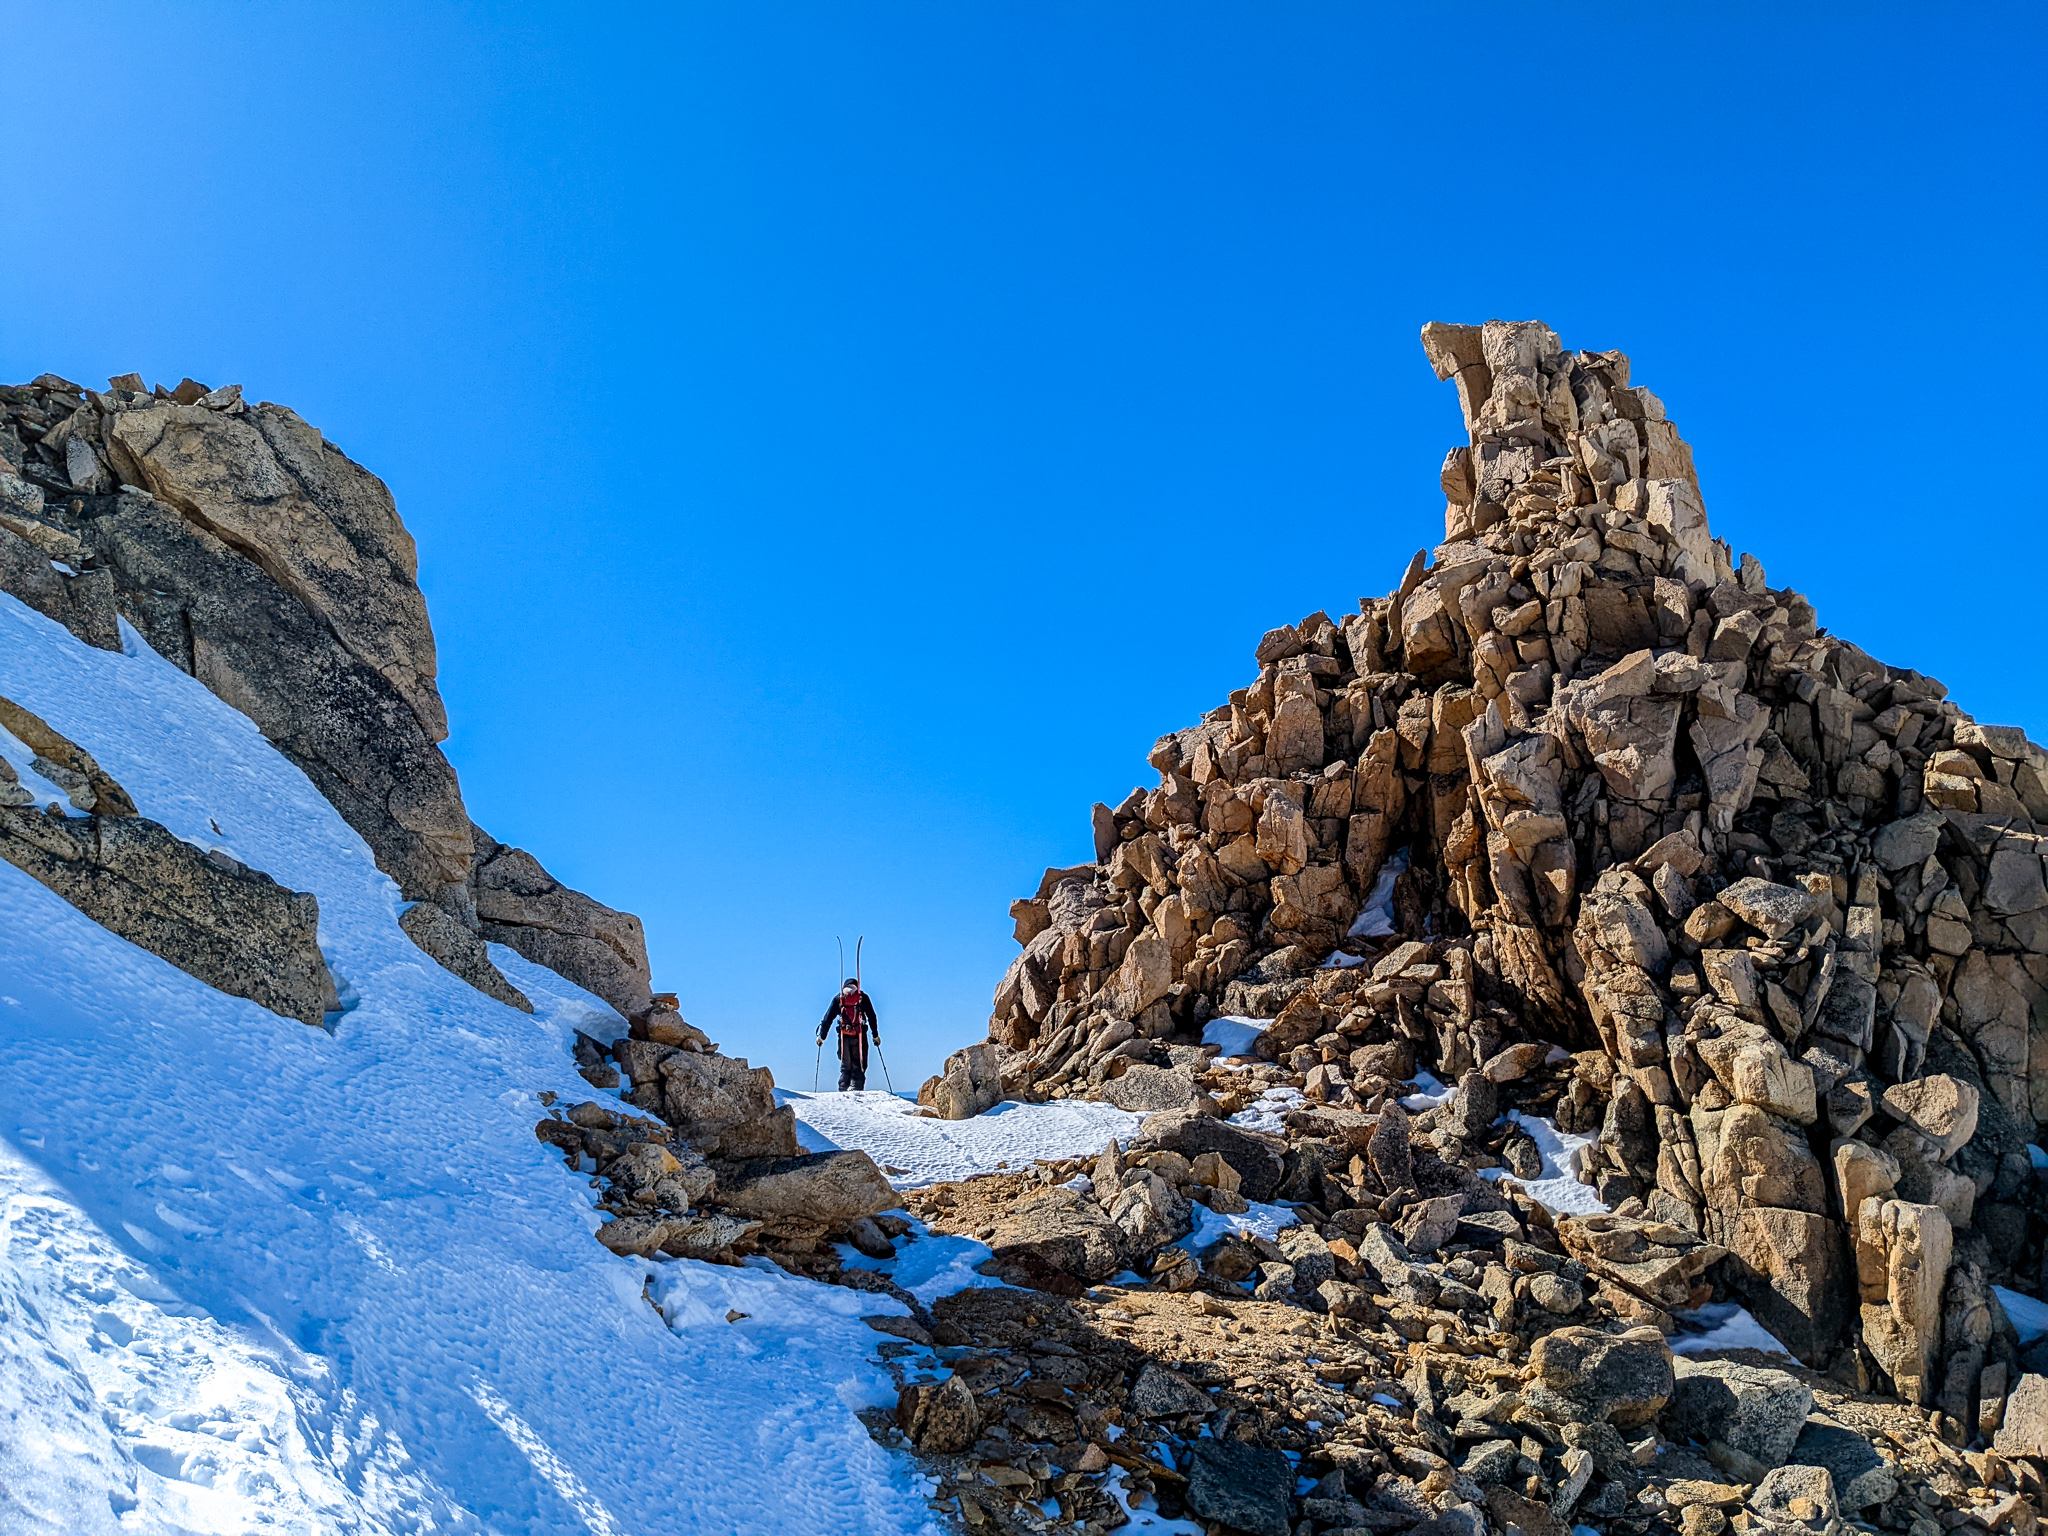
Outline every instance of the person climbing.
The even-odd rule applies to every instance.
[[[838,1053],[840,1063],[839,1092],[865,1089],[869,1034],[879,1045],[879,1027],[873,1003],[855,978],[848,978],[826,1009],[820,1025],[818,1040],[821,1045],[837,1021]]]

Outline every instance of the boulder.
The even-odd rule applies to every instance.
[[[980,1114],[1002,1100],[1001,1072],[998,1049],[992,1042],[981,1042],[952,1053],[946,1060],[941,1073],[928,1080],[919,1091],[918,1103],[937,1109],[941,1118],[948,1120],[964,1120]]]
[[[951,1375],[934,1384],[914,1384],[904,1387],[898,1397],[896,1416],[898,1425],[919,1450],[929,1455],[959,1454],[973,1445],[981,1430],[981,1415],[973,1392],[958,1375]]]
[[[1897,1492],[1898,1480],[1894,1467],[1867,1438],[1840,1425],[1815,1420],[1804,1425],[1786,1460],[1793,1464],[1827,1469],[1841,1509],[1858,1514],[1871,1506],[1889,1502]]]
[[[1717,894],[1715,899],[1738,918],[1773,939],[1785,938],[1814,915],[1814,897],[1806,891],[1750,876],[1735,881]]]
[[[413,902],[400,913],[400,926],[417,947],[447,970],[487,996],[531,1014],[533,1003],[492,963],[484,940],[444,909],[427,902]]]
[[[1193,1075],[1184,1069],[1166,1068],[1139,1063],[1130,1066],[1120,1075],[1104,1083],[1100,1091],[1101,1098],[1119,1108],[1138,1113],[1157,1113],[1181,1109],[1190,1103],[1197,1091]]]
[[[1530,1354],[1531,1385],[1524,1394],[1528,1400],[1563,1420],[1607,1422],[1619,1429],[1632,1429],[1651,1422],[1670,1400],[1674,1389],[1673,1355],[1660,1332],[1653,1328],[1634,1328],[1616,1336],[1590,1327],[1560,1328],[1538,1339]]]
[[[1814,1404],[1813,1391],[1785,1372],[1720,1361],[1697,1361],[1682,1357],[1673,1361],[1674,1389],[1660,1420],[1668,1436],[1705,1445],[1721,1442],[1756,1464],[1758,1474],[1787,1460]]]
[[[1932,1074],[1917,1080],[1895,1084],[1884,1090],[1881,1100],[1884,1109],[1895,1118],[1907,1123],[1937,1147],[1943,1159],[1954,1156],[1975,1134],[1979,1117],[1980,1097],[1976,1087],[1945,1074]]]
[[[868,1153],[854,1150],[752,1160],[724,1165],[718,1175],[720,1204],[743,1215],[767,1219],[799,1219],[838,1228],[897,1206],[899,1198]]]
[[[678,1049],[659,1059],[662,1113],[689,1144],[707,1156],[731,1160],[796,1157],[799,1153],[792,1109],[774,1104],[772,1075],[766,1068],[752,1069],[743,1059]]]
[[[1054,1186],[1022,1196],[1006,1213],[986,1240],[999,1269],[1017,1272],[1034,1279],[1058,1275],[1087,1284],[1103,1281],[1126,1267],[1124,1230],[1111,1220],[1096,1201],[1063,1186]]]
[[[1208,1414],[1216,1406],[1207,1395],[1178,1373],[1155,1361],[1147,1361],[1141,1366],[1129,1392],[1130,1407],[1141,1417],[1155,1419],[1190,1414]]]
[[[316,1026],[342,1005],[318,942],[319,907],[315,895],[290,889],[218,852],[203,852],[154,821],[135,815],[99,813],[67,817],[0,802],[0,855],[105,928],[221,992],[247,999],[277,1014]]]
[[[1109,1207],[1109,1219],[1122,1232],[1124,1252],[1133,1259],[1148,1254],[1188,1233],[1194,1225],[1189,1201],[1156,1174],[1143,1168],[1127,1172]]]
[[[1849,1320],[1854,1286],[1844,1227],[1829,1218],[1806,1211],[1754,1205],[1737,1210],[1728,1226],[1726,1270],[1730,1285],[1741,1293],[1758,1322],[1805,1364],[1818,1368],[1825,1365]]]
[[[2022,1374],[2007,1397],[2003,1419],[1993,1438],[1993,1449],[2003,1456],[2048,1460],[2048,1377],[2032,1373]]]
[[[1243,1129],[1193,1108],[1151,1116],[1143,1122],[1132,1144],[1132,1150],[1173,1150],[1192,1160],[1213,1151],[1239,1175],[1238,1191],[1246,1200],[1263,1203],[1273,1200],[1285,1175],[1284,1143],[1280,1138]]]
[[[473,883],[475,912],[483,938],[509,946],[530,961],[553,970],[608,1003],[625,1018],[648,1011],[653,1001],[643,926],[637,917],[608,907],[557,882],[528,852],[499,844],[481,829],[472,826],[475,852]]]
[[[1785,1465],[1770,1470],[1752,1492],[1749,1501],[1750,1510],[1772,1530],[1804,1536],[1834,1536],[1839,1528],[1839,1508],[1830,1473],[1823,1467],[1807,1465]]]
[[[154,649],[250,718],[368,843],[380,869],[391,876],[407,899],[457,902],[469,877],[473,851],[457,778],[436,744],[446,734],[431,676],[401,666],[390,676],[327,625],[249,548],[236,547],[149,495],[124,494],[97,504],[76,526],[113,582],[115,603]]]
[[[1295,1473],[1289,1461],[1278,1451],[1232,1439],[1203,1438],[1190,1441],[1185,1502],[1194,1514],[1252,1536],[1290,1536]]]

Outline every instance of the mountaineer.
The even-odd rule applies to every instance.
[[[821,1021],[817,1038],[821,1045],[836,1021],[838,1032],[838,1053],[840,1064],[839,1091],[865,1089],[869,1034],[879,1044],[879,1027],[873,1003],[855,978],[847,978],[840,991],[828,1005]]]

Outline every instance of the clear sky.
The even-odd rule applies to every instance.
[[[2044,15],[2040,7],[960,3],[635,5],[0,4],[13,52],[0,102],[12,176],[1,207],[0,378],[190,375],[290,404],[388,482],[419,545],[460,774],[475,819],[579,887],[645,918],[657,978],[718,1041],[808,1087],[812,1028],[835,981],[834,935],[862,933],[898,1090],[984,1031],[990,994],[1013,953],[1005,907],[1050,865],[1089,856],[1088,807],[1148,779],[1146,748],[1247,681],[1265,628],[1392,588],[1411,552],[1442,537],[1436,470],[1460,423],[1415,340],[1425,319],[1543,318],[1573,347],[1625,349],[1694,445],[1714,528],[1874,655],[1942,677],[1968,710],[2048,739],[2043,584]]]

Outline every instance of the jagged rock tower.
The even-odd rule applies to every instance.
[[[1456,380],[1470,438],[1445,458],[1446,543],[1414,560],[1394,593],[1339,621],[1318,612],[1259,641],[1257,680],[1149,755],[1160,783],[1094,815],[1097,862],[1047,874],[1035,896],[1012,905],[1022,950],[997,991],[990,1035],[1005,1091],[1170,1107],[1192,1035],[1217,1014],[1276,1017],[1260,1047],[1298,1072],[1310,1098],[1375,1110],[1389,1093],[1388,1056],[1352,1047],[1377,1037],[1407,1040],[1468,1098],[1513,1042],[1548,1041],[1580,1052],[1562,1118],[1599,1135],[1582,1175],[1630,1222],[1621,1259],[1666,1306],[1706,1261],[1799,1356],[1974,1422],[1981,1377],[2012,1354],[1990,1281],[2039,1290],[2042,1227],[2028,1145],[2048,1110],[2048,756],[2015,729],[1975,724],[1931,677],[1887,666],[1817,627],[1813,606],[1711,537],[1689,448],[1620,353],[1568,352],[1544,324],[1427,325],[1422,340],[1440,378]],[[989,1046],[948,1076],[987,1075]],[[1339,949],[1375,964],[1327,966]],[[1435,1134],[1456,1147],[1456,1115]]]

